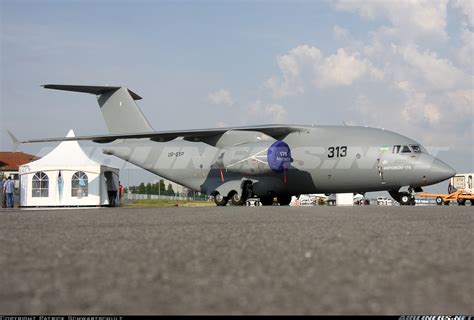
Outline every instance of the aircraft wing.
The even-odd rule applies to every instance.
[[[254,126],[234,127],[190,130],[186,131],[159,131],[139,133],[121,134],[98,135],[86,136],[66,137],[24,140],[18,143],[57,142],[64,141],[92,141],[98,143],[109,143],[116,140],[139,139],[147,138],[153,141],[164,142],[172,140],[179,137],[182,137],[187,140],[196,141],[200,141],[210,137],[221,135],[228,131],[255,131],[264,133],[276,139],[280,139],[293,132],[298,132],[306,129],[302,126],[276,125],[266,125],[262,126]]]

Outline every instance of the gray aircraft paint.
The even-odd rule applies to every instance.
[[[26,142],[77,140],[90,140],[109,144],[104,147],[104,152],[130,162],[149,171],[190,188],[208,194],[230,195],[242,192],[243,184],[251,181],[254,194],[258,196],[286,196],[307,193],[365,192],[386,190],[396,193],[402,186],[416,189],[448,179],[456,173],[452,168],[426,152],[394,153],[393,146],[421,146],[416,141],[391,131],[365,127],[343,126],[306,126],[274,125],[162,132],[154,131],[134,101],[142,98],[124,87],[113,87],[46,85],[45,88],[92,93],[98,95],[98,101],[111,135],[68,138],[30,140]],[[288,145],[292,160],[288,169],[277,173],[267,159],[269,146],[278,141]]]
[[[111,154],[180,184],[202,192],[209,193],[207,186],[224,184],[231,180],[250,180],[268,184],[267,179],[276,184],[273,191],[294,194],[306,193],[361,192],[397,189],[402,186],[420,187],[437,183],[446,179],[445,164],[427,153],[392,154],[392,145],[420,145],[415,141],[389,131],[362,127],[329,127],[319,126],[305,128],[305,132],[289,134],[283,141],[287,142],[291,148],[294,161],[287,173],[287,183],[284,185],[282,174],[256,170],[256,174],[250,174],[248,169],[241,169],[246,175],[229,169],[230,165],[254,154],[257,149],[252,145],[241,144],[235,147],[217,148],[204,143],[179,140],[162,143],[146,141],[122,142],[105,148],[106,153]],[[337,144],[347,146],[347,156],[334,160],[327,158],[327,148]],[[220,156],[229,154],[229,158],[223,165],[224,183],[222,183],[218,167],[212,168]],[[300,184],[301,172],[307,172],[311,179],[305,182],[311,184],[305,185]],[[380,146],[390,145],[390,150],[380,151]],[[168,157],[168,153],[183,154],[178,157]],[[365,135],[363,146],[361,146],[361,135]],[[383,169],[381,174],[377,168],[380,163]],[[243,167],[250,168],[251,164],[243,163]],[[340,139],[335,137],[341,135]],[[317,143],[327,141],[328,143]]]

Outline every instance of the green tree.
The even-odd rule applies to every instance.
[[[151,192],[153,195],[157,195],[159,194],[158,191],[158,185],[157,183],[153,183],[151,186]]]
[[[138,193],[141,194],[145,194],[146,192],[146,188],[143,182],[141,183],[140,184],[138,188]]]
[[[169,183],[168,186],[167,191],[167,195],[172,196],[174,196],[174,191],[171,183]]]
[[[166,193],[166,188],[165,183],[163,179],[160,179],[159,182],[159,187],[160,193],[161,195],[165,195]]]
[[[152,189],[151,191],[151,185],[149,182],[146,186],[146,194],[151,194]]]

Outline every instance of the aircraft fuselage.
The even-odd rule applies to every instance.
[[[134,141],[118,142],[105,149],[107,153],[112,154],[165,178],[200,192],[211,194],[217,190],[220,193],[237,192],[243,181],[252,181],[254,194],[259,196],[272,195],[296,195],[309,193],[358,192],[386,190],[397,190],[404,185],[416,188],[437,183],[454,175],[454,170],[444,163],[426,152],[416,141],[390,131],[364,127],[340,126],[302,126],[300,131],[290,133],[280,140],[288,145],[291,156],[291,164],[282,172],[276,172],[265,162],[269,145],[277,139],[257,132],[244,132],[234,131],[234,138],[222,137],[211,145],[206,141],[190,141],[178,139],[166,142],[156,142],[144,139]],[[218,142],[223,139],[227,139],[224,144]]]

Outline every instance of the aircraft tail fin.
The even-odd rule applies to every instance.
[[[13,151],[15,152],[17,151],[19,146],[21,143],[18,139],[11,131],[7,130],[8,133],[12,141],[13,147]]]
[[[143,99],[140,96],[125,87],[92,86],[66,85],[49,84],[43,86],[43,88],[86,93],[95,94],[102,112],[105,121],[110,133],[152,132],[153,129],[135,102],[135,100]]]

